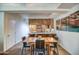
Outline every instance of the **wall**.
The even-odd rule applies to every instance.
[[[4,28],[5,37],[4,44],[4,51],[5,51],[11,47],[15,44],[15,24],[13,22],[16,20],[11,16],[13,15],[9,14],[5,13],[5,17]]]
[[[60,45],[65,49],[71,54],[76,55],[78,55],[79,54],[78,50],[79,52],[79,33],[75,32],[71,32],[63,31],[56,31],[57,34],[59,38]]]
[[[0,12],[0,52],[3,51],[3,44],[4,36],[3,38],[4,32],[4,12]]]
[[[29,33],[29,26],[28,23],[30,23],[28,22],[28,17],[27,16],[26,17],[23,16],[23,17],[20,16],[19,18],[20,18],[20,19],[17,19],[17,21],[16,21],[16,42],[18,42],[21,41],[21,39],[23,36],[28,36],[28,33]],[[21,18],[20,17],[21,17]],[[21,19],[21,20],[20,20]]]
[[[20,42],[22,37],[26,35],[27,36],[26,34],[28,33],[23,30],[26,30],[27,28],[26,24],[28,24],[24,21],[22,16],[18,14],[14,13],[6,13],[5,16],[5,21],[4,25],[5,23],[4,29],[5,27],[5,34],[4,47],[4,51],[5,51],[13,46],[19,42]],[[24,26],[24,27],[23,28],[23,26]]]

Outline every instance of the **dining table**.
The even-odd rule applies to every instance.
[[[43,40],[45,40],[45,47],[47,48],[47,52],[49,56],[51,54],[51,50],[50,45],[54,42],[58,42],[52,37],[42,37]],[[32,48],[35,48],[35,44],[37,43],[35,43],[37,38],[35,37],[29,37],[28,42],[31,47],[30,48],[30,53],[32,54],[33,51]]]

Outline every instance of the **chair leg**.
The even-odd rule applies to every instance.
[[[34,55],[34,47],[31,47],[31,55]]]
[[[23,53],[24,47],[22,47],[21,55],[22,54],[23,56]]]
[[[54,53],[55,55],[59,55],[59,52],[57,47],[55,48],[54,49]]]
[[[53,54],[56,55],[57,55],[57,48],[55,46],[53,49]]]
[[[35,53],[35,51],[33,47],[33,56]]]
[[[25,55],[26,53],[26,47],[25,49]]]
[[[45,55],[45,50],[43,50],[43,55]]]
[[[58,46],[57,48],[57,53],[59,56]]]

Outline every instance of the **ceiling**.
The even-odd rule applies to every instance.
[[[1,11],[6,11],[8,13],[17,13],[23,16],[28,16],[30,18],[52,18],[56,19],[60,17],[61,16],[65,15],[71,12],[71,11],[75,11],[75,9],[78,10],[79,9],[79,3],[23,3],[19,4],[21,3],[16,4],[18,3],[15,4],[11,3],[13,4],[10,3],[8,4],[0,4],[1,9],[0,10]],[[77,6],[78,8],[74,8]]]

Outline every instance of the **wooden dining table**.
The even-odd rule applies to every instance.
[[[43,40],[45,40],[45,47],[47,47],[47,50],[49,56],[51,53],[50,48],[50,44],[51,46],[52,42],[58,42],[52,37],[42,37]],[[34,45],[35,48],[35,37],[29,37],[28,42],[31,47]],[[30,53],[32,53],[32,49],[30,47]]]

